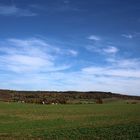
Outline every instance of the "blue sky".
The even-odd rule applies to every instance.
[[[140,0],[57,0],[0,0],[0,88],[5,89],[30,90],[61,90],[98,91],[106,91],[134,95],[140,95]]]

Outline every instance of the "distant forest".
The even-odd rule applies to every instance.
[[[110,98],[114,98],[128,100],[140,100],[140,96],[132,96],[124,95],[108,92],[92,91],[86,92],[68,91],[63,91],[65,92],[59,91],[61,92],[55,91],[25,91],[7,90],[0,90],[0,101],[11,102],[16,102],[29,103],[46,104],[66,104],[71,102],[69,101],[80,100],[91,101],[91,100],[97,103],[102,103],[102,100],[105,99]]]

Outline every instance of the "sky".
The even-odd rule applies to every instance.
[[[3,89],[26,90],[53,90],[64,91],[68,90],[85,91],[103,91],[119,93],[131,95],[140,95],[140,0],[0,0],[0,88]]]

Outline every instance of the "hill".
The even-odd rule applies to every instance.
[[[91,103],[95,102],[102,103],[102,100],[106,100],[105,101],[108,99],[114,100],[140,100],[140,97],[138,96],[131,96],[118,94],[109,92],[93,91],[86,92],[70,91],[33,91],[25,91],[7,90],[0,90],[0,99],[1,101],[10,102],[19,102],[34,103],[45,104],[58,103],[62,104],[71,103]]]

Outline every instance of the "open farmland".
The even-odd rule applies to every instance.
[[[120,102],[102,104],[81,104],[53,105],[48,105],[28,104],[16,103],[0,102],[0,140],[18,139],[16,140],[23,139],[54,139],[67,140],[71,139],[72,140],[77,139],[82,140],[80,139],[87,140],[112,140],[116,139],[125,140],[136,140],[140,139],[140,103],[134,104],[126,104],[126,102]]]

